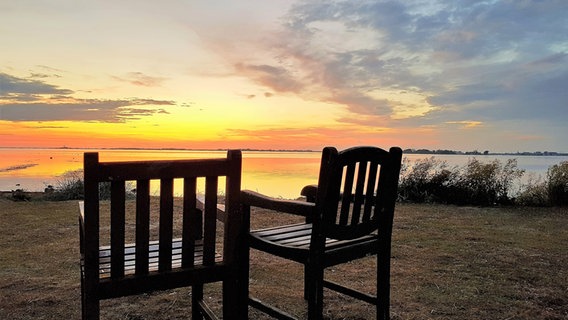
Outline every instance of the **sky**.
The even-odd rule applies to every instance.
[[[0,0],[0,147],[153,148],[225,149],[230,148],[317,150],[329,145],[340,149],[356,145],[397,146],[416,149],[505,152],[534,151],[568,152],[568,0],[455,1],[417,0],[401,1],[293,1],[289,0],[205,1],[74,0],[20,1]]]

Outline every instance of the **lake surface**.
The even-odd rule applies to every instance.
[[[0,148],[0,191],[6,191],[20,189],[28,191],[42,191],[49,185],[57,186],[58,177],[66,172],[82,169],[83,152],[99,151],[101,161],[171,159],[225,157],[226,152],[222,151],[155,150],[92,150],[70,149],[22,149]],[[242,188],[256,191],[273,197],[292,198],[297,198],[301,189],[304,185],[317,183],[317,179],[321,152],[281,152],[259,151],[243,151],[243,165]],[[491,161],[497,159],[504,163],[508,159],[515,158],[518,162],[518,167],[526,170],[525,179],[531,175],[544,177],[548,168],[563,161],[568,161],[568,156],[537,156],[479,155],[474,157],[481,161]],[[434,155],[435,158],[445,161],[451,166],[464,164],[474,156],[464,155]],[[416,160],[432,157],[429,155],[412,155],[404,155],[411,163]]]

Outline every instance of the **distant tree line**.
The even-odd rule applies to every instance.
[[[432,150],[426,149],[405,149],[403,154],[422,154],[445,155],[507,155],[530,156],[568,156],[568,153],[563,153],[548,151],[540,152],[542,151],[530,152],[504,153],[492,153],[487,150],[481,152],[477,150],[462,152],[464,151],[459,151],[443,149]]]

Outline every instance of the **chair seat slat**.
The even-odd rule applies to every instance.
[[[257,230],[256,229],[253,233],[260,236],[273,234],[273,233],[294,231],[303,230],[307,230],[307,229],[311,230],[312,226],[311,224],[302,223],[298,224],[274,227]]]
[[[308,236],[312,233],[311,232],[310,230],[299,230],[301,231],[289,232],[283,232],[276,234],[262,236],[262,238],[266,240],[267,241],[272,241],[276,242],[280,241],[284,241],[288,239],[294,239],[300,237]]]
[[[124,269],[125,275],[134,274],[135,272],[136,258],[136,248],[135,244],[129,244],[125,246],[124,265]],[[102,247],[99,253],[100,260],[99,264],[100,276],[102,278],[110,276],[110,264],[111,258],[110,249],[107,245],[106,247]],[[155,271],[159,269],[159,241],[151,241],[149,248],[149,254],[148,263],[149,271]],[[177,238],[172,243],[172,267],[177,268],[181,267],[182,255],[182,238]],[[203,264],[203,244],[201,240],[195,242],[197,243],[194,249],[194,257],[195,265]],[[219,253],[215,253],[215,262],[219,263],[222,261],[222,257]]]
[[[260,232],[255,231],[251,232],[251,236],[261,241],[270,242],[279,245],[289,247],[303,248],[307,249],[310,243],[312,230],[311,228],[311,224],[303,224],[301,225],[293,225],[270,228],[270,230],[263,230]],[[337,248],[347,247],[368,241],[377,239],[376,235],[373,234],[352,240],[339,240],[330,238],[326,238],[326,250],[339,249]]]

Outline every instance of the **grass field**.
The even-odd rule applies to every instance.
[[[401,204],[397,208],[393,241],[391,315],[393,319],[568,319],[568,213],[566,208],[488,208]],[[0,198],[0,319],[80,319],[80,310],[77,202],[13,202]],[[305,316],[301,284],[301,266],[253,252],[251,272],[251,292],[256,296],[274,303],[300,317]],[[107,301],[102,304],[102,319],[188,319],[190,314],[189,288]],[[374,310],[363,303],[326,291],[325,315],[331,319],[374,319]],[[374,286],[373,274],[365,268],[374,265],[373,259],[368,258],[361,262],[329,270],[326,275],[365,290]],[[272,223],[279,218],[271,214],[255,215],[253,211],[254,227]],[[219,302],[218,285],[207,293],[213,303]],[[264,318],[253,311],[250,318]]]

